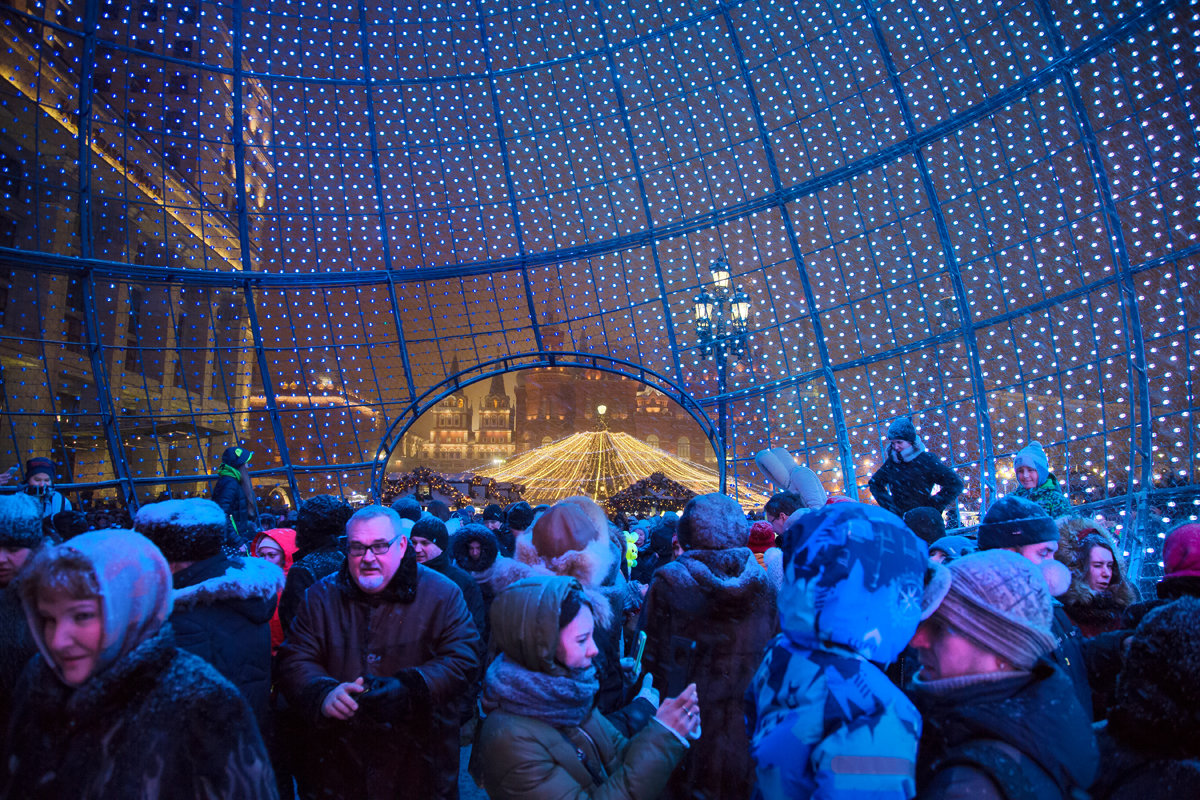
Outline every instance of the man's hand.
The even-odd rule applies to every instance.
[[[345,721],[353,717],[359,707],[354,697],[364,691],[364,679],[360,677],[353,682],[341,683],[324,698],[321,708],[322,716]]]

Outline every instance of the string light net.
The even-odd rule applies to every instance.
[[[256,484],[289,499],[320,491],[370,491],[390,447],[428,402],[497,368],[554,364],[549,354],[572,351],[728,418],[723,450],[731,475],[753,474],[753,451],[782,445],[819,473],[829,490],[864,499],[888,420],[910,415],[928,447],[967,481],[960,507],[967,521],[1012,487],[1011,454],[1038,439],[1075,505],[1113,521],[1139,571],[1152,577],[1164,526],[1195,514],[1198,191],[1196,19],[1190,3],[1071,0],[653,2],[210,2],[206,0],[10,0],[0,11],[0,294],[3,448],[12,463],[47,453],[60,465],[60,484],[137,505],[165,490],[203,492],[223,447],[238,439],[253,447]],[[727,381],[698,348],[692,304],[719,258],[751,299],[749,360],[731,365]]]

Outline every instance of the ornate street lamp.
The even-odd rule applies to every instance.
[[[720,472],[720,489],[724,493],[726,484],[724,451],[727,429],[727,404],[726,395],[728,360],[731,355],[735,361],[747,359],[748,349],[748,326],[751,307],[749,295],[739,287],[733,288],[731,270],[726,262],[719,260],[710,266],[711,282],[709,288],[703,288],[694,301],[696,329],[702,359],[713,359],[718,367],[719,428],[721,452],[719,456]]]

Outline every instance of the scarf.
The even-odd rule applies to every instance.
[[[226,464],[222,463],[219,467],[216,473],[219,476],[225,476],[230,477],[240,482],[241,477],[241,473],[238,469]]]
[[[485,678],[481,701],[484,712],[489,713],[497,709],[516,715],[532,718],[556,728],[579,726],[591,712],[599,685],[595,668],[568,670],[567,675],[554,675],[532,671],[506,658],[504,654],[500,654],[489,667]]]

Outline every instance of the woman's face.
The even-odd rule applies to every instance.
[[[270,538],[263,538],[256,547],[256,555],[283,569],[285,562],[284,553],[280,545]]]
[[[1104,591],[1108,589],[1113,575],[1114,559],[1113,555],[1106,547],[1098,546],[1093,546],[1090,551],[1086,581],[1094,591]]]
[[[1038,483],[1038,472],[1034,468],[1022,465],[1016,468],[1015,475],[1018,482],[1025,489],[1031,490],[1037,487]]]
[[[101,652],[103,640],[103,627],[100,602],[98,598],[78,599],[60,592],[38,592],[37,609],[45,645],[66,683],[74,688],[80,686],[92,675]]]
[[[558,662],[571,669],[581,669],[591,666],[593,657],[599,653],[594,640],[594,620],[591,610],[585,606],[568,625],[561,629],[555,656]]]

